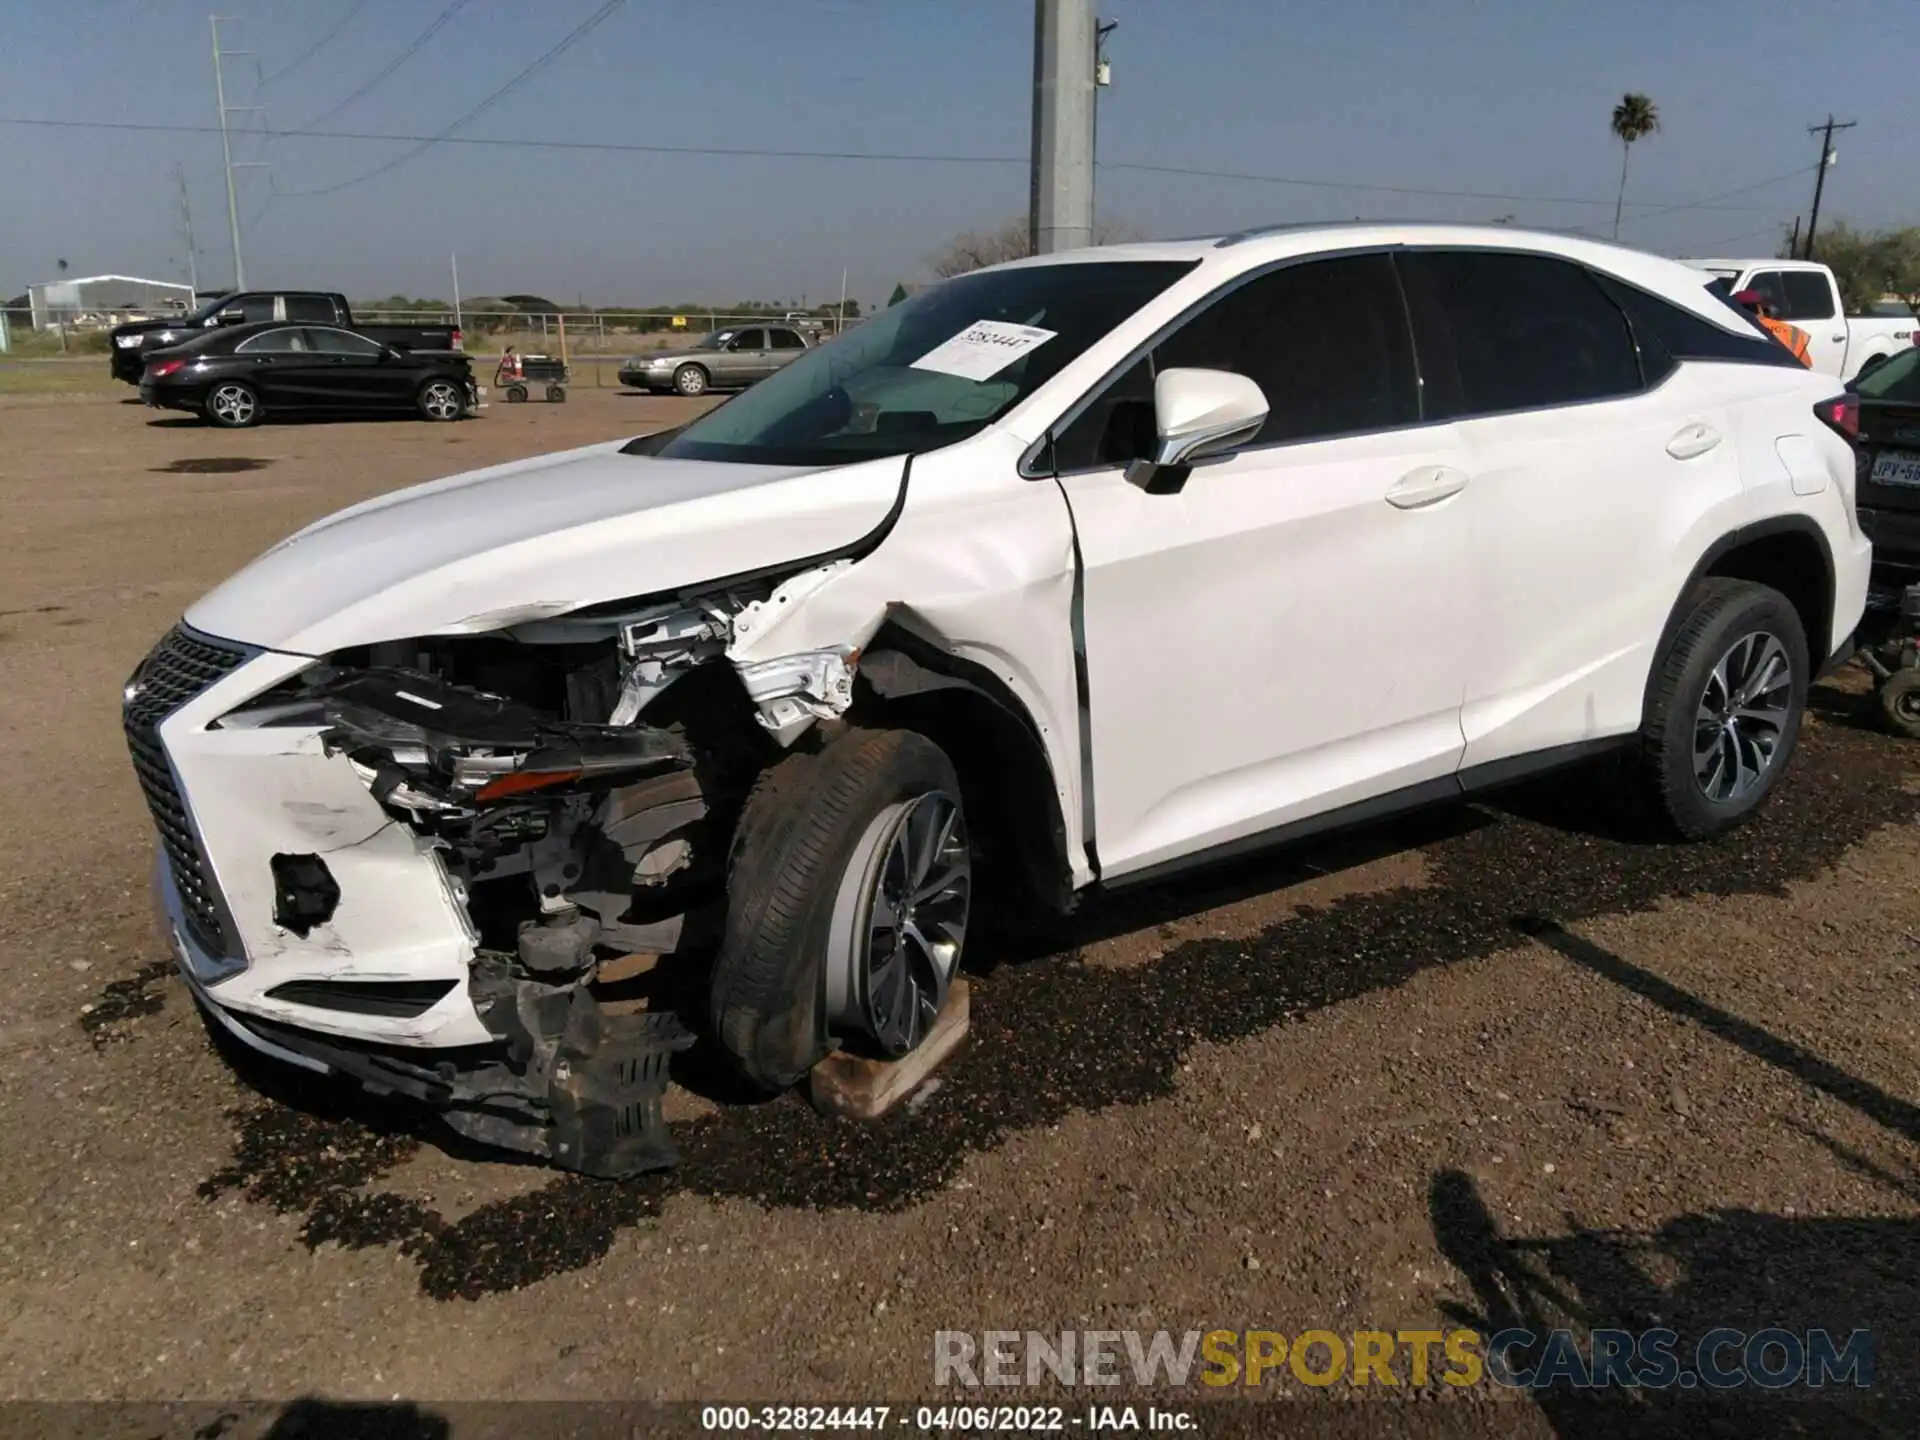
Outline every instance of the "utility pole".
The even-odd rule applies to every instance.
[[[1820,209],[1826,171],[1834,163],[1835,155],[1832,145],[1834,131],[1852,128],[1859,122],[1837,122],[1830,112],[1824,124],[1808,127],[1808,133],[1822,136],[1822,155],[1817,170],[1815,191],[1807,228],[1804,254],[1802,258],[1812,260],[1814,251],[1814,243]]]
[[[176,176],[179,188],[181,216],[185,231],[190,289],[194,298],[193,304],[197,306],[199,291],[197,280],[197,263],[195,251],[195,240],[190,209],[189,193],[183,165],[176,164]]]
[[[1111,66],[1105,55],[1106,37],[1120,25],[1118,21],[1098,22],[1096,16],[1093,81],[1095,89],[1094,93],[1089,168],[1094,178],[1094,192],[1090,197],[1088,214],[1090,244],[1095,228],[1096,213],[1098,149],[1098,120],[1101,91],[1111,85]]]
[[[228,119],[230,114],[257,111],[259,107],[228,106],[224,97],[223,58],[230,56],[248,55],[253,52],[221,50],[218,29],[219,15],[209,14],[213,45],[213,57],[219,125],[222,144],[234,265],[234,289],[240,290],[246,287],[234,170],[238,168],[249,168],[245,161],[237,167],[232,157]]]
[[[1093,126],[1095,99],[1096,27],[1092,0],[1035,0],[1035,45],[1029,233],[1032,252],[1043,255],[1092,243],[1093,185]]]

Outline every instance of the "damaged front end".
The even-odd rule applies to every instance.
[[[278,1048],[354,1077],[375,1093],[402,1093],[436,1107],[459,1133],[595,1175],[624,1176],[674,1163],[661,1109],[670,1057],[695,1042],[681,1015],[697,1012],[703,969],[724,917],[726,867],[738,814],[757,775],[815,722],[835,720],[851,706],[858,653],[852,646],[746,663],[731,648],[842,567],[839,561],[786,582],[716,588],[652,603],[607,606],[510,625],[491,633],[389,642],[327,657],[215,722],[219,729],[316,729],[328,758],[346,762],[384,813],[435,854],[476,938],[466,992],[492,1043],[449,1052],[360,1042],[254,1014],[222,1018]],[[323,932],[342,896],[324,854],[275,856],[275,925],[300,935]],[[311,981],[300,995],[321,1004]]]

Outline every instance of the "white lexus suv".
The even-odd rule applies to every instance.
[[[791,1084],[835,1046],[885,1057],[913,1050],[943,1006],[978,905],[1069,907],[1077,896],[1628,746],[1640,760],[1648,801],[1680,835],[1709,838],[1759,807],[1792,755],[1807,688],[1862,614],[1870,552],[1854,514],[1853,403],[1711,292],[1704,273],[1622,247],[1502,228],[1352,225],[1065,253],[969,273],[894,307],[680,430],[500,466],[381,496],[305,528],[194,605],[128,682],[124,726],[160,836],[156,884],[187,981],[212,1022],[258,1052],[436,1106],[459,1132],[594,1174],[623,1175],[673,1161],[659,1106],[671,1054],[701,1041],[765,1088]]]

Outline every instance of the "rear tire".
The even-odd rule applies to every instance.
[[[692,398],[703,395],[709,387],[710,379],[704,368],[696,364],[681,365],[674,375],[673,384],[676,392],[685,397]]]
[[[1745,821],[1763,804],[1787,766],[1798,738],[1810,674],[1807,640],[1797,611],[1781,593],[1753,582],[1711,577],[1695,587],[1687,614],[1655,668],[1640,745],[1650,800],[1668,825],[1686,839],[1710,839]]]
[[[259,423],[263,414],[257,395],[249,386],[236,381],[218,383],[209,391],[204,406],[205,417],[210,423],[222,428],[248,428]]]
[[[551,403],[563,403],[567,397],[565,388],[558,384],[548,385],[546,392],[546,400]]]
[[[524,385],[515,384],[507,386],[505,393],[506,400],[510,403],[525,403],[528,398],[528,391]]]
[[[421,415],[430,422],[445,423],[459,420],[466,412],[466,399],[459,386],[448,380],[429,380],[419,391],[417,402]]]
[[[868,1051],[895,1055],[918,1044],[959,966],[971,880],[957,776],[944,751],[916,732],[855,729],[813,753],[792,754],[762,775],[741,815],[730,858],[727,917],[710,987],[712,1030],[745,1077],[765,1090],[782,1090],[800,1080],[832,1047],[834,1030]],[[946,925],[937,953],[910,947],[914,896],[902,910],[892,952],[873,951],[871,971],[861,969],[858,986],[848,987],[852,964],[864,965],[888,843],[925,801],[949,816],[947,858],[960,860],[959,920]],[[878,1027],[886,1034],[855,1034],[841,1007],[849,990],[873,980],[877,1004],[902,992],[885,984],[885,974],[930,973],[932,980],[895,1008],[910,1024]]]

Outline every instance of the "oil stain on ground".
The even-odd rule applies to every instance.
[[[160,986],[173,969],[171,961],[161,960],[144,964],[131,975],[105,984],[96,1000],[82,1008],[78,1022],[96,1048],[130,1037],[122,1027],[128,1020],[157,1013],[162,1009],[164,996]]]
[[[453,1222],[414,1200],[369,1188],[425,1139],[447,1144],[429,1118],[394,1118],[352,1099],[301,1099],[300,1108],[258,1103],[236,1112],[236,1157],[202,1192],[237,1191],[286,1213],[304,1213],[307,1245],[396,1246],[420,1263],[422,1290],[440,1300],[514,1289],[599,1259],[622,1229],[649,1219],[672,1193],[747,1199],[772,1207],[898,1210],[946,1186],[967,1155],[1077,1111],[1146,1103],[1169,1094],[1194,1044],[1237,1041],[1434,967],[1486,957],[1521,943],[1514,917],[1543,914],[1569,925],[1689,896],[1782,895],[1790,883],[1815,877],[1880,827],[1920,820],[1920,751],[1859,729],[1830,723],[1808,727],[1794,767],[1762,818],[1714,845],[1650,843],[1609,784],[1556,779],[1468,812],[1473,822],[1426,846],[1428,885],[1349,897],[1302,911],[1249,938],[1188,940],[1146,967],[1119,969],[1082,965],[1071,950],[1046,962],[1003,966],[974,980],[971,1041],[947,1070],[941,1097],[916,1116],[896,1115],[871,1126],[821,1118],[796,1098],[735,1108],[679,1128],[680,1167],[620,1184],[563,1175],[531,1193],[487,1204]],[[1159,918],[1197,908],[1169,900]]]
[[[220,474],[244,472],[264,468],[273,462],[269,460],[247,457],[198,457],[176,460],[164,466],[150,467],[149,473],[166,474]]]

